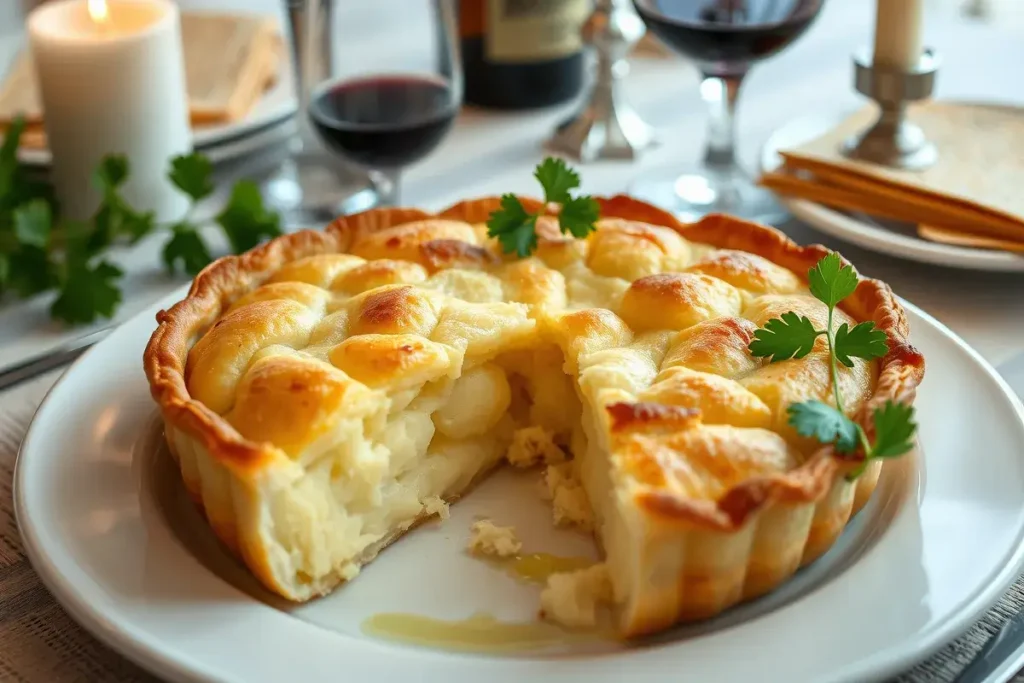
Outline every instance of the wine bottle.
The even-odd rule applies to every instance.
[[[464,100],[468,103],[497,109],[528,109],[552,105],[570,100],[579,93],[584,79],[584,60],[581,27],[590,12],[589,0],[459,0],[459,28],[464,75]]]

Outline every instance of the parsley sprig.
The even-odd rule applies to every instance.
[[[582,239],[595,229],[600,209],[597,201],[588,195],[572,196],[572,191],[580,186],[580,177],[559,158],[547,157],[535,168],[534,176],[542,186],[546,203],[559,203],[558,221],[561,232],[570,234]],[[498,239],[505,253],[515,253],[520,257],[528,257],[537,248],[536,222],[540,214],[527,212],[518,198],[512,193],[502,195],[499,209],[491,213],[487,223],[488,235]]]
[[[73,325],[113,316],[122,300],[120,280],[124,272],[105,257],[110,247],[120,244],[132,244],[159,230],[170,234],[162,249],[162,259],[170,272],[181,270],[193,276],[214,258],[194,217],[196,203],[213,194],[212,165],[202,154],[194,153],[173,159],[167,176],[173,185],[192,200],[187,215],[168,225],[157,224],[153,212],[136,210],[124,198],[121,191],[131,172],[124,156],[112,155],[103,158],[93,177],[103,199],[90,220],[76,223],[62,218],[51,187],[18,164],[17,151],[25,122],[19,118],[9,127],[0,146],[0,298],[7,292],[23,298],[49,291],[57,293],[50,308],[51,316]],[[249,180],[236,183],[226,205],[215,219],[236,254],[280,233],[279,217],[265,209],[257,186]]]
[[[845,322],[836,329],[833,324],[836,307],[856,290],[858,278],[852,267],[843,264],[838,255],[832,252],[821,259],[808,273],[809,288],[812,295],[828,307],[827,328],[819,331],[807,317],[788,312],[766,322],[764,326],[756,331],[748,347],[753,356],[768,358],[772,362],[804,357],[812,351],[818,338],[825,336],[829,353],[830,374],[835,406],[813,399],[788,406],[789,422],[801,436],[814,438],[825,444],[833,444],[837,451],[844,454],[852,454],[859,448],[863,451],[864,459],[861,465],[848,476],[853,479],[860,475],[872,459],[897,457],[911,450],[916,427],[913,407],[889,400],[872,414],[874,442],[870,442],[861,426],[845,415],[838,377],[838,364],[853,368],[855,358],[870,360],[882,357],[888,352],[887,335],[868,320],[851,327]]]

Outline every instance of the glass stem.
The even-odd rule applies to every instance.
[[[379,205],[385,207],[394,207],[399,206],[400,196],[400,170],[396,169],[385,170],[383,169],[376,169],[371,172],[371,176],[378,194],[379,201]]]
[[[312,84],[316,82],[313,71],[318,65],[313,63],[315,47],[310,33],[318,24],[319,5],[320,0],[287,0],[287,22],[290,34],[292,67],[295,95],[297,99],[297,109],[295,118],[298,130],[297,143],[300,148],[309,146],[314,139],[308,118],[308,106]]]
[[[739,91],[743,75],[717,76],[705,75],[701,83],[700,90],[702,98],[708,107],[709,117],[708,135],[704,163],[711,169],[728,170],[736,166],[735,141],[735,114]]]

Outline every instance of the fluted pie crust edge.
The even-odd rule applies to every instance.
[[[272,454],[269,445],[246,440],[226,420],[189,395],[184,371],[191,346],[235,300],[258,286],[285,264],[300,258],[325,253],[346,253],[356,237],[419,219],[444,218],[482,224],[499,205],[497,196],[460,202],[436,214],[408,208],[375,209],[337,219],[322,231],[306,230],[278,237],[244,254],[222,258],[204,269],[194,280],[186,298],[156,315],[157,325],[144,354],[145,373],[164,420],[169,446],[178,462],[189,494],[203,510],[215,534],[269,588],[292,600],[304,600],[329,591],[330,587],[299,595],[276,576],[257,528],[247,525],[259,503],[256,493],[261,470]],[[712,616],[740,601],[769,592],[830,548],[849,520],[868,501],[877,484],[883,463],[875,462],[852,484],[844,476],[859,464],[838,456],[830,447],[823,447],[794,470],[752,479],[732,488],[717,501],[687,500],[655,493],[637,499],[640,506],[656,522],[687,536],[727,564],[709,575],[706,565],[682,568],[673,585],[650,585],[621,620],[624,635],[650,633],[680,621]],[[621,218],[671,228],[690,241],[759,255],[805,278],[807,271],[829,251],[820,245],[800,246],[775,229],[721,215],[711,215],[687,225],[666,212],[625,195],[599,198],[602,218]],[[872,437],[871,411],[888,400],[911,403],[924,373],[924,358],[909,342],[905,313],[886,283],[861,277],[856,291],[840,306],[857,321],[871,320],[886,333],[890,352],[880,361],[876,389],[853,417]],[[738,556],[727,535],[737,535],[758,511],[778,529],[750,545],[745,555]],[[545,211],[544,204],[532,198],[520,198],[528,212]],[[367,560],[396,538],[400,532],[369,549]],[[653,551],[663,539],[651,538],[646,547]]]

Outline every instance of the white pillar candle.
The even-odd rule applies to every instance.
[[[903,71],[909,71],[917,65],[922,52],[922,28],[923,0],[877,0],[874,54],[874,64],[878,66]]]
[[[154,210],[158,220],[173,220],[183,215],[188,201],[171,187],[166,175],[171,157],[191,151],[191,135],[178,8],[167,0],[57,0],[41,5],[28,16],[28,33],[40,90],[45,129],[52,158],[52,179],[64,214],[73,219],[86,219],[96,210],[100,197],[92,177],[98,164],[106,154],[124,154],[128,159],[131,172],[123,190],[126,200],[139,211]]]

